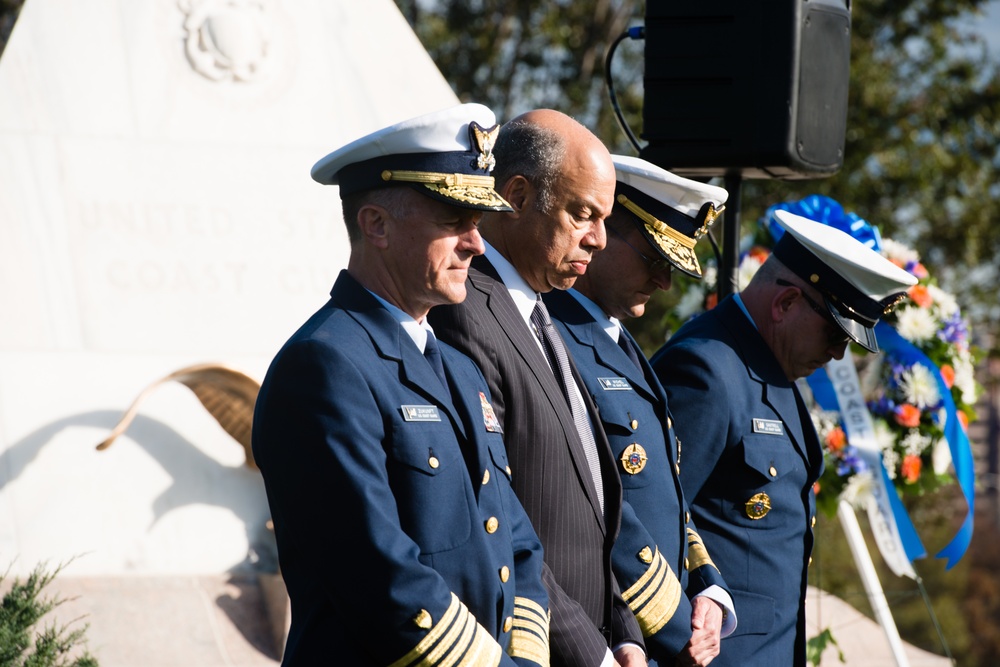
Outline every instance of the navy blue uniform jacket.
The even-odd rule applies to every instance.
[[[282,665],[370,665],[411,664],[531,665],[544,662],[548,602],[541,578],[543,553],[538,539],[510,486],[510,474],[501,434],[492,424],[488,388],[476,365],[450,347],[440,346],[451,389],[450,395],[396,319],[345,271],[333,287],[331,300],[297,331],[273,360],[258,397],[252,434],[254,455],[262,472],[275,528],[282,574],[291,600],[292,622]],[[537,658],[512,660],[508,653]]]
[[[731,296],[683,327],[652,358],[653,367],[667,391],[678,437],[682,442],[680,478],[705,544],[727,581],[740,619],[736,631],[722,642],[721,652],[712,665],[761,667],[805,665],[805,597],[808,564],[813,543],[815,504],[812,488],[822,469],[822,451],[815,431],[793,383],[786,378],[771,350]],[[763,514],[765,498],[771,509]]]
[[[703,546],[692,522],[675,467],[678,452],[665,392],[645,358],[639,353],[640,370],[576,298],[568,292],[552,291],[544,296],[547,307],[566,344],[596,405],[621,478],[624,498],[621,529],[612,554],[613,569],[626,601],[636,614],[643,632],[649,656],[668,666],[691,638],[691,598],[713,584],[726,588],[725,583]],[[636,443],[644,449],[647,458],[643,469],[631,475],[620,459],[627,448]]]

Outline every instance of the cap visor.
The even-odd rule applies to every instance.
[[[504,212],[510,212],[514,210],[493,188],[475,187],[465,187],[459,188],[438,186],[416,183],[407,183],[415,190],[425,195],[442,202],[462,208],[485,211]]]
[[[833,319],[838,325],[847,335],[850,339],[871,353],[877,353],[879,349],[875,333],[873,327],[868,327],[857,321],[842,315],[828,300],[824,299]]]

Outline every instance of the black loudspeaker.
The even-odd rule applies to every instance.
[[[691,178],[740,174],[744,178],[806,179],[832,175],[842,166],[847,112],[850,50],[850,0],[647,0],[645,18],[645,64],[642,138],[649,143],[640,153],[644,159]]]

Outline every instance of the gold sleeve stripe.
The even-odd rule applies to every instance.
[[[688,572],[693,571],[705,565],[710,565],[718,571],[718,569],[710,557],[699,535],[692,528],[687,528],[689,554],[688,559]]]
[[[644,636],[651,636],[664,627],[670,620],[678,607],[682,593],[680,582],[657,548],[651,565],[639,580],[623,593],[623,598],[632,610],[642,630]]]
[[[485,665],[497,666],[502,654],[501,647],[487,631],[480,626],[454,593],[452,593],[452,601],[442,618],[432,626],[427,635],[408,653],[394,663],[389,667],[459,667]]]
[[[460,659],[456,661],[457,655],[449,657],[451,659],[444,660],[439,664],[443,667],[449,667],[453,665],[457,667],[477,667],[481,665],[491,667],[498,667],[502,656],[502,648],[488,632],[485,628],[476,622],[470,613],[474,635],[468,650]]]
[[[549,624],[548,615],[543,607],[531,599],[523,597],[515,597],[514,604],[514,621],[508,653],[512,657],[530,660],[544,667],[549,667]]]
[[[548,628],[548,615],[545,609],[534,601],[529,598],[521,597],[515,597],[514,604],[514,614],[515,618],[533,619],[540,625]]]

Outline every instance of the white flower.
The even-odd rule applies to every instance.
[[[737,273],[737,289],[741,291],[746,288],[750,281],[759,269],[762,263],[759,259],[751,255],[747,255],[740,263]]]
[[[974,370],[971,358],[968,354],[961,354],[954,362],[953,367],[955,372],[954,385],[961,391],[961,400],[965,403],[971,405],[975,404],[976,400],[976,383],[974,375]]]
[[[704,307],[704,294],[699,286],[694,286],[686,291],[673,310],[681,322],[686,322],[690,317],[703,311]]]
[[[896,470],[899,460],[898,452],[891,448],[882,450],[882,461],[888,477],[893,481],[896,477]]]
[[[718,275],[718,270],[716,265],[712,264],[707,264],[703,270],[703,280],[706,290],[711,291],[715,291]]]
[[[890,260],[896,262],[905,267],[910,262],[914,263],[919,262],[919,255],[916,251],[901,243],[883,237],[882,242],[882,248],[881,253]]]
[[[932,452],[932,464],[934,472],[939,475],[946,473],[951,465],[952,461],[949,445],[945,439],[941,438],[934,444],[934,448]]]
[[[873,419],[875,439],[880,451],[884,452],[893,450],[896,441],[895,434],[886,421],[879,419]]]
[[[932,284],[927,284],[928,293],[931,297],[934,305],[937,309],[940,319],[947,320],[951,318],[959,309],[956,299],[949,293]]]
[[[873,492],[874,478],[871,470],[867,470],[856,474],[849,478],[840,496],[841,500],[845,501],[857,509],[864,509],[873,498]]]
[[[932,442],[930,437],[922,434],[916,429],[909,429],[907,434],[903,439],[901,443],[907,455],[915,455],[919,456],[926,448],[930,446]]]
[[[938,324],[930,310],[914,307],[907,307],[898,311],[898,319],[897,330],[901,336],[913,343],[921,343],[932,339],[938,331]]]
[[[921,409],[936,407],[941,400],[936,381],[931,372],[923,365],[918,363],[903,371],[900,378],[900,388],[908,403],[912,404]]]

